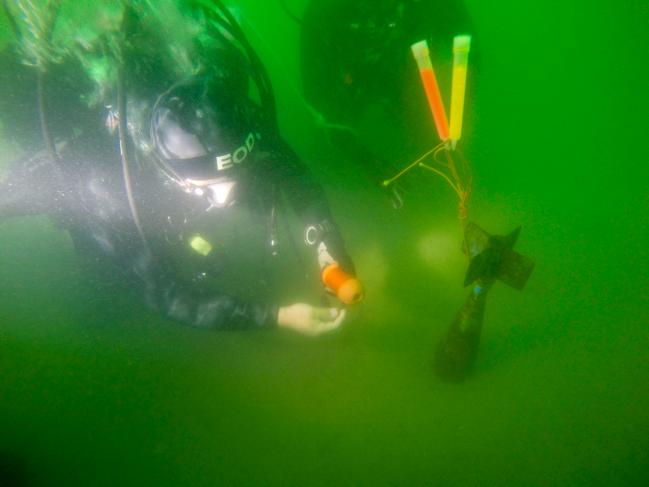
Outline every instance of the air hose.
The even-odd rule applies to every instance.
[[[127,105],[126,82],[124,70],[124,65],[123,44],[128,36],[125,27],[126,22],[130,20],[129,14],[134,13],[127,6],[122,26],[124,38],[120,43],[117,59],[117,95],[118,117],[118,134],[123,180],[131,216],[136,227],[141,240],[146,247],[149,248],[149,244],[142,226],[132,188],[131,167],[129,154],[128,141]]]
[[[148,247],[148,242],[141,224],[137,207],[133,194],[130,167],[130,161],[128,153],[127,129],[127,96],[125,90],[125,80],[122,63],[120,59],[118,70],[117,88],[118,106],[118,114],[119,118],[118,125],[118,131],[120,154],[124,184],[131,215],[140,237],[144,245]]]

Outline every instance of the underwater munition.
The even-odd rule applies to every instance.
[[[446,382],[458,382],[464,380],[471,370],[476,358],[482,327],[487,293],[490,287],[476,284],[467,298],[463,306],[457,314],[443,339],[439,342],[435,354],[434,365],[437,376]]]
[[[520,227],[507,236],[492,236],[473,223],[468,223],[465,229],[464,248],[470,260],[464,284],[465,286],[472,285],[471,292],[443,338],[438,345],[435,355],[434,364],[436,374],[443,380],[456,382],[465,379],[470,372],[476,358],[483,321],[487,294],[494,282],[498,279],[519,290],[523,289],[534,267],[534,263],[528,258],[514,251],[513,247],[520,232]]]
[[[419,69],[421,77],[439,137],[443,142],[449,139],[449,131],[448,122],[438,83],[435,74],[429,55],[429,48],[427,42],[423,40],[412,45],[411,48]]]
[[[454,53],[450,117],[450,137],[454,149],[457,142],[461,138],[462,130],[464,105],[466,88],[466,83],[468,59],[471,41],[471,37],[467,35],[463,35],[454,37],[453,52]]]
[[[516,228],[513,232],[505,236],[490,235],[471,221],[465,228],[465,235],[464,248],[470,260],[464,283],[464,287],[477,281],[492,281],[497,279],[514,288],[519,290],[523,289],[534,267],[533,261],[513,250],[515,244],[520,233],[520,227]]]

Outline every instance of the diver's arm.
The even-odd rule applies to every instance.
[[[218,329],[246,329],[267,328],[277,326],[290,329],[309,336],[316,336],[339,327],[345,316],[345,311],[335,308],[315,307],[305,303],[301,303],[280,307],[270,304],[255,303],[239,300],[225,294],[212,294],[208,296],[200,296],[188,289],[183,289],[176,280],[167,280],[156,293],[149,292],[149,298],[157,294],[157,307],[161,309],[168,318],[196,327]]]
[[[176,280],[167,280],[156,293],[149,292],[150,297],[157,293],[157,307],[161,309],[168,318],[196,327],[218,329],[246,329],[267,328],[277,326],[290,329],[309,336],[316,336],[339,327],[345,316],[344,310],[333,308],[315,307],[305,303],[298,303],[282,307],[271,304],[253,303],[239,300],[225,294],[212,294],[208,296],[200,296],[189,289],[183,289]]]
[[[278,306],[270,304],[246,302],[225,294],[200,295],[190,289],[186,289],[178,282],[174,280],[167,280],[166,282],[162,282],[160,288],[155,290],[148,289],[148,296],[165,315],[174,320],[200,328],[225,329],[242,329],[269,328],[277,325]]]
[[[278,306],[270,303],[258,303],[241,300],[224,293],[213,292],[207,293],[199,292],[189,284],[175,278],[173,273],[165,269],[149,251],[143,250],[138,253],[131,253],[132,258],[131,267],[138,279],[144,284],[146,300],[148,304],[162,312],[166,317],[182,323],[201,328],[224,329],[248,329],[272,327],[277,325]]]
[[[249,302],[237,299],[224,293],[201,294],[161,270],[149,252],[145,251],[134,259],[135,264],[133,268],[140,279],[144,282],[147,300],[151,306],[161,311],[169,318],[195,327],[217,329],[254,329],[278,326],[296,331],[305,335],[314,336],[330,331],[340,326],[345,316],[344,310],[325,307],[315,307],[305,303],[298,303],[281,307],[273,304]],[[131,251],[130,255],[137,255]]]
[[[207,296],[198,296],[190,291],[185,290],[172,283],[163,289],[161,306],[166,316],[172,319],[197,327],[219,329],[249,329],[274,327],[277,323],[278,307],[271,304],[252,303],[239,300],[224,294],[218,294]]]
[[[353,262],[346,250],[343,239],[339,230],[333,219],[323,188],[313,177],[308,169],[285,141],[278,136],[273,145],[278,149],[274,151],[271,171],[275,179],[280,185],[289,202],[304,224],[306,241],[313,240],[310,244],[317,250],[321,242],[325,244],[326,248],[335,261],[339,263],[345,270],[353,274],[355,270]]]

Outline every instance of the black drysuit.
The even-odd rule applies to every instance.
[[[0,219],[47,213],[69,231],[77,250],[87,260],[108,262],[118,279],[141,290],[147,302],[170,318],[195,326],[221,329],[266,327],[276,324],[278,307],[262,292],[256,294],[266,276],[265,266],[270,249],[268,240],[275,238],[272,220],[280,194],[289,203],[305,224],[328,229],[319,236],[327,245],[330,254],[350,271],[352,266],[330,214],[323,191],[294,153],[279,136],[269,133],[259,141],[255,153],[238,168],[234,193],[234,203],[224,208],[212,208],[206,199],[186,192],[176,183],[162,174],[151,161],[144,160],[132,170],[132,186],[146,241],[140,237],[128,204],[116,135],[109,135],[107,130],[91,131],[59,145],[60,160],[54,162],[45,150],[13,164],[0,186]],[[192,249],[192,242],[197,236],[211,244],[213,250],[206,256]]]

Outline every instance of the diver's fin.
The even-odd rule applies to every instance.
[[[477,225],[471,222],[466,225],[464,247],[470,259],[469,267],[465,276],[464,287],[480,279],[487,280],[499,279],[508,285],[517,289],[523,289],[534,267],[532,260],[512,250],[520,233],[520,226],[506,236],[491,236]]]
[[[511,249],[503,260],[499,271],[498,278],[506,284],[516,289],[521,290],[525,287],[526,283],[530,276],[534,267],[534,263],[531,259],[512,250]]]
[[[468,222],[465,228],[464,249],[470,259],[472,259],[488,247],[490,235],[488,234],[476,224],[472,222]]]

